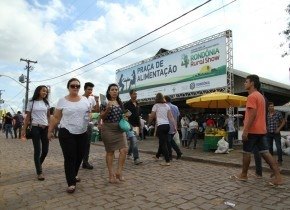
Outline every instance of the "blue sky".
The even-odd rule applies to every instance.
[[[134,63],[152,56],[161,48],[172,49],[228,29],[233,30],[234,62],[234,68],[243,71],[256,74],[269,79],[286,84],[290,84],[289,77],[290,58],[281,58],[282,49],[278,46],[284,39],[279,33],[285,28],[287,21],[286,7],[289,2],[288,0],[238,0],[227,7],[206,17],[192,23],[160,39],[115,59],[114,58],[181,26],[198,18],[215,9],[232,1],[233,0],[214,0],[205,6],[124,49],[83,69],[53,80],[46,80],[70,71],[105,55],[145,34],[195,7],[206,0],[177,0],[103,1],[91,0],[49,0],[45,1],[29,0],[1,0],[0,5],[0,75],[6,75],[17,80],[20,75],[25,73],[25,62],[19,62],[20,58],[26,58],[39,61],[31,73],[31,79],[29,97],[37,86],[42,84],[51,86],[52,92],[50,97],[52,105],[55,105],[56,101],[67,94],[66,83],[70,77],[78,77],[83,84],[89,80],[96,85],[95,94],[104,93],[108,84],[115,81],[115,70]],[[23,87],[13,80],[7,77],[0,77],[0,89],[4,89],[2,96],[6,103],[2,105],[2,108],[21,110],[25,91]]]

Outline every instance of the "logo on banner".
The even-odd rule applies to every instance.
[[[194,82],[190,84],[190,89],[192,90],[196,88],[205,87],[211,86],[210,85],[210,81],[205,81],[201,82],[195,82],[197,83]]]
[[[191,90],[195,89],[195,83],[194,82],[190,84],[190,88]]]

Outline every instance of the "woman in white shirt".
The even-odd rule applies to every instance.
[[[80,82],[77,78],[73,78],[68,81],[67,86],[69,94],[58,101],[52,120],[48,130],[48,139],[51,139],[53,130],[55,126],[59,123],[59,132],[58,136],[60,145],[63,153],[64,159],[64,164],[66,179],[68,185],[67,192],[72,194],[75,190],[76,186],[76,183],[81,180],[77,177],[79,168],[83,159],[87,140],[87,128],[89,121],[90,108],[90,104],[87,98],[83,96],[79,95],[80,86]]]
[[[175,128],[175,133],[177,130],[175,121],[172,115],[171,110],[169,106],[165,101],[163,96],[161,93],[157,93],[155,100],[155,103],[149,116],[149,124],[155,118],[156,118],[157,128],[157,135],[159,139],[159,146],[158,151],[155,158],[159,159],[159,158],[162,153],[165,159],[166,163],[162,163],[161,165],[166,166],[170,166],[170,161],[168,149],[168,135],[170,128],[169,120],[173,123]]]
[[[45,179],[42,172],[42,165],[47,155],[49,147],[49,142],[47,138],[48,126],[50,119],[50,114],[49,109],[50,109],[48,100],[48,90],[46,86],[41,85],[36,88],[33,95],[32,99],[28,102],[26,112],[26,116],[24,121],[24,125],[21,133],[22,139],[26,139],[26,130],[31,121],[32,127],[32,140],[34,148],[34,159],[36,170],[38,180],[42,181]]]

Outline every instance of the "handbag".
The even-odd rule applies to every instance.
[[[122,117],[119,122],[119,126],[122,131],[124,132],[128,132],[131,128],[130,123],[123,117]]]
[[[30,118],[30,124],[27,126],[26,131],[26,137],[25,135],[26,139],[32,139],[32,117],[31,119],[33,107],[34,101],[33,101],[31,110],[30,115],[31,115]]]

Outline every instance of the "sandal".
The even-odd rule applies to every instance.
[[[109,178],[109,183],[113,184],[117,183],[117,181],[115,175],[111,176]]]
[[[74,193],[76,188],[76,186],[72,185],[68,187],[66,191],[68,193]]]
[[[120,181],[124,182],[125,180],[125,178],[120,174],[116,174],[116,179],[118,179]]]
[[[237,181],[243,181],[245,182],[249,179],[247,178],[242,178],[236,175],[232,175],[231,177],[230,175],[230,179]]]
[[[44,181],[45,179],[43,175],[44,174],[39,174],[37,177],[38,180],[40,181]]]

